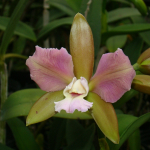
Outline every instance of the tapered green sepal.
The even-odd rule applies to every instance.
[[[54,114],[55,116],[55,106],[54,108],[55,104],[53,103],[61,100],[64,99],[63,92],[64,91],[58,91],[56,92],[50,92],[43,95],[32,107],[27,117],[26,124],[27,126],[35,123],[41,122],[53,116]]]
[[[106,137],[114,143],[117,144],[119,143],[119,139],[118,122],[116,114],[114,109],[111,103],[108,103],[103,100],[96,94],[92,92],[89,92],[88,97],[87,95],[87,100],[91,102],[93,102],[93,106],[90,111],[93,118],[96,122],[99,127]]]
[[[91,77],[93,72],[94,58],[94,45],[92,32],[90,27],[83,15],[79,13],[77,13],[74,18],[73,23],[71,28],[70,37],[70,51],[72,56],[74,67],[74,72],[75,76],[79,79],[80,77],[84,77],[89,81]]]

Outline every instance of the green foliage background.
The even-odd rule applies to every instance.
[[[149,10],[150,4],[148,1],[138,0],[74,0],[48,0],[46,4],[49,16],[47,25],[43,25],[44,16],[45,16],[43,1],[25,0],[9,0],[11,1],[2,0],[0,3],[0,60],[1,82],[1,117],[0,127],[1,131],[0,138],[0,150],[11,150],[15,149],[22,150],[62,150],[95,150],[99,149],[104,150],[128,150],[139,150],[143,148],[148,150],[149,146],[150,134],[149,122],[145,123],[150,120],[150,103],[149,96],[132,89],[128,92],[116,103],[114,105],[117,114],[119,125],[120,142],[117,146],[108,140],[97,140],[105,138],[93,120],[89,119],[90,120],[73,120],[57,118],[52,118],[46,121],[27,127],[25,125],[25,118],[33,104],[43,93],[29,78],[29,71],[24,61],[35,52],[35,44],[45,48],[45,40],[49,41],[49,47],[59,48],[64,47],[69,51],[69,34],[74,15],[79,12],[85,15],[88,7],[89,7],[86,17],[88,22],[91,27],[93,33],[95,50],[95,69],[99,60],[103,53],[110,52],[114,52],[118,47],[123,49],[125,54],[128,56],[132,64],[135,64],[138,58],[143,51],[150,47],[150,17]],[[28,89],[30,88],[37,88],[35,89]],[[6,120],[7,125],[4,124]]]

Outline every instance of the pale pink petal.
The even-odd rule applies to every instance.
[[[84,98],[76,97],[78,98],[74,98],[71,103],[70,106],[70,113],[72,113],[77,109],[78,111],[85,112],[89,110],[87,109],[90,109],[92,107],[93,103],[91,102],[89,102],[83,99]]]
[[[88,92],[89,92],[89,88],[87,80],[83,77],[80,77],[80,81],[84,88],[85,88],[86,92],[86,95],[85,93],[84,97],[87,96]]]
[[[56,102],[54,102],[55,104],[55,111],[57,112],[61,112],[59,111],[64,110],[68,113],[70,113],[70,106],[72,99],[68,98],[64,98],[66,99]]]
[[[93,103],[91,102],[89,102],[80,97],[78,97],[73,99],[71,98],[66,98],[63,100],[57,102],[53,102],[55,103],[55,111],[57,112],[61,112],[59,111],[64,110],[68,113],[72,113],[77,109],[78,111],[85,112],[92,107]]]
[[[36,50],[34,54],[27,59],[26,64],[29,68],[30,69],[30,73],[31,79],[35,81],[39,86],[42,90],[49,92],[50,91],[55,91],[64,89],[71,81],[74,76],[73,71],[73,64],[71,55],[69,54],[65,48],[61,48],[60,50],[52,48],[49,49],[43,48],[36,46]]]
[[[130,62],[129,58],[125,55],[121,49],[118,49],[115,53],[111,53],[103,54],[103,55],[100,61],[96,72],[92,78],[89,84],[90,90],[98,94],[101,98],[107,102],[109,102],[113,103],[120,99],[123,94],[129,90],[130,90],[132,81],[135,75],[135,72]]]
[[[77,79],[78,78],[74,77],[69,85],[66,86],[63,92],[63,95],[66,97],[70,95],[69,91],[71,90],[73,85],[77,80]]]

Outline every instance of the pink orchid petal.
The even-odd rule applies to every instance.
[[[73,64],[71,55],[69,54],[65,48],[61,48],[60,50],[52,48],[48,49],[39,47],[40,46],[36,46],[36,50],[34,54],[27,59],[26,64],[29,68],[30,69],[30,73],[31,79],[35,81],[39,86],[42,90],[49,92],[50,91],[56,91],[64,89],[71,81],[74,76],[73,71]]]
[[[80,77],[80,81],[84,88],[85,88],[86,92],[86,95],[85,93],[84,97],[88,95],[89,89],[88,83],[86,79],[84,77]]]
[[[61,112],[59,111],[64,110],[68,113],[72,113],[77,109],[78,111],[85,112],[92,107],[93,103],[91,102],[89,102],[85,100],[80,97],[78,97],[73,99],[71,98],[65,98],[65,99],[58,102],[54,102],[55,104],[55,111],[57,112]]]
[[[66,99],[56,102],[54,102],[55,104],[55,111],[60,113],[61,110],[64,110],[68,113],[70,113],[70,106],[72,99],[68,98],[64,98]]]
[[[113,103],[120,99],[123,94],[129,90],[130,90],[132,81],[135,75],[135,72],[130,62],[129,58],[125,55],[121,49],[118,49],[115,53],[111,53],[103,54],[103,55],[99,63],[97,70],[95,74],[92,78],[89,85],[90,89],[90,91],[92,91],[98,94],[101,98],[107,102],[109,102]]]
[[[72,89],[73,84],[77,81],[76,77],[74,77],[71,82],[72,83],[68,83],[70,84],[66,86],[63,92],[64,96],[66,97],[70,95],[69,91]]]
[[[88,111],[89,108],[90,110],[91,106],[92,108],[93,102],[89,102],[79,97],[75,98],[74,98],[71,103],[70,108],[70,113],[73,113],[75,110],[76,109],[79,111],[84,112]]]

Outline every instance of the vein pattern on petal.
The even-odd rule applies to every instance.
[[[71,55],[69,54],[65,48],[61,48],[60,50],[53,48],[48,49],[39,47],[40,46],[36,46],[36,50],[34,54],[27,59],[26,64],[29,68],[30,69],[30,73],[31,79],[35,81],[39,86],[42,90],[49,92],[50,91],[56,91],[64,89],[71,81],[74,76],[73,71],[73,64]]]
[[[101,98],[107,102],[109,102],[113,103],[120,99],[123,94],[129,90],[130,90],[132,81],[135,75],[135,72],[130,62],[129,58],[125,55],[121,49],[118,49],[115,53],[111,53],[103,54],[101,59],[98,65],[98,67],[95,74],[94,75],[91,79],[90,84],[89,82],[90,91],[92,91],[98,94]]]

